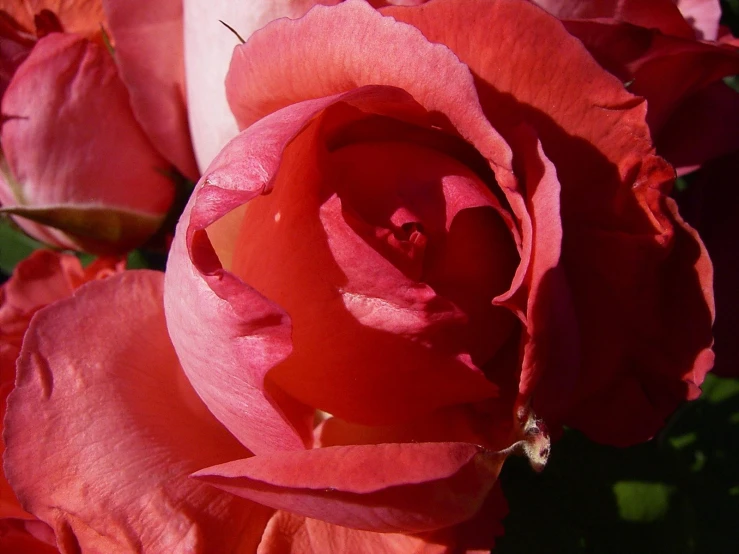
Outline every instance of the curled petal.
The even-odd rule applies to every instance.
[[[338,525],[371,531],[416,533],[446,527],[468,519],[478,511],[496,479],[507,453],[487,451],[478,446],[465,443],[418,443],[414,444],[387,444],[332,447],[259,456],[224,464],[197,472],[195,477],[230,492],[269,506]]]
[[[17,385],[9,399],[5,436],[7,443],[5,462],[7,476],[24,508],[52,527],[62,551],[130,552],[229,551],[252,547],[269,515],[269,510],[218,492],[187,477],[196,469],[249,455],[213,418],[184,378],[167,335],[162,307],[162,274],[148,271],[132,271],[84,286],[74,297],[60,301],[40,312],[30,326],[19,361]]]

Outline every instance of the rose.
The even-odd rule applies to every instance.
[[[681,221],[667,193],[674,173],[652,150],[642,100],[626,92],[557,21],[524,1],[432,2],[417,8],[373,10],[361,1],[314,9],[299,21],[277,20],[236,50],[227,84],[232,110],[245,131],[229,143],[205,173],[181,221],[165,277],[166,328],[162,310],[161,275],[135,271],[84,288],[76,298],[56,304],[35,319],[24,343],[17,386],[8,403],[6,460],[9,480],[26,508],[53,527],[59,543],[94,550],[256,549],[310,551],[489,549],[501,508],[494,486],[500,464],[509,453],[524,450],[536,464],[545,461],[548,446],[537,415],[552,425],[570,424],[603,441],[623,445],[650,437],[679,402],[698,393],[697,386],[710,365],[710,265],[695,233]],[[48,422],[62,417],[70,424],[50,435]],[[30,469],[21,462],[32,453],[44,463]],[[72,337],[62,348],[53,338],[63,329]],[[91,340],[107,348],[88,351]]]
[[[338,165],[349,168],[364,162],[356,150],[345,159],[335,156],[329,161],[313,162],[311,145],[327,143],[326,149],[331,152],[368,136],[375,142],[390,134],[406,140],[410,131],[381,117],[376,120],[366,120],[362,114],[374,110],[353,97],[345,101],[356,109],[347,108],[349,115],[329,111],[320,124],[333,131],[302,128],[311,118],[320,116],[326,107],[343,100],[329,96],[367,84],[378,83],[394,84],[409,91],[416,99],[431,97],[426,106],[430,111],[443,113],[461,135],[474,144],[490,161],[496,157],[493,147],[485,144],[472,123],[465,122],[459,112],[460,99],[469,97],[455,90],[456,107],[442,106],[440,98],[449,93],[451,80],[444,74],[445,92],[426,82],[422,86],[412,82],[417,76],[434,74],[432,68],[415,68],[405,75],[396,65],[412,66],[414,61],[393,59],[390,67],[373,57],[370,62],[357,52],[331,44],[311,33],[301,34],[299,25],[286,27],[283,36],[274,25],[253,36],[247,45],[237,49],[227,83],[232,109],[243,128],[258,120],[241,138],[231,143],[207,173],[190,211],[186,212],[168,274],[174,291],[187,286],[191,293],[184,296],[198,301],[178,302],[183,296],[178,291],[171,301],[172,335],[185,370],[212,411],[253,450],[284,445],[285,436],[296,437],[290,429],[293,420],[280,429],[271,423],[282,418],[270,415],[269,401],[264,408],[252,408],[256,415],[270,421],[275,437],[266,436],[264,427],[240,424],[237,406],[256,402],[252,396],[244,396],[251,386],[258,389],[266,371],[268,385],[279,386],[304,403],[357,423],[376,425],[408,416],[402,411],[419,409],[409,398],[433,411],[440,399],[422,395],[413,389],[414,378],[404,383],[397,365],[405,364],[406,356],[395,356],[402,363],[379,362],[368,353],[388,352],[387,346],[374,343],[365,335],[353,340],[342,333],[353,319],[343,317],[342,308],[372,331],[392,331],[418,342],[431,341],[408,322],[398,323],[398,307],[424,305],[396,297],[396,291],[404,291],[411,286],[401,279],[381,281],[369,260],[374,249],[392,253],[392,264],[407,277],[416,271],[422,248],[412,238],[416,221],[408,216],[399,216],[390,208],[359,193],[354,198],[341,188],[333,199],[330,187],[316,207],[305,207],[312,195],[310,186],[287,193],[278,192],[279,175],[274,177],[279,160],[282,164],[281,171],[288,175],[297,162],[290,152],[306,150],[299,158],[307,175],[320,175],[330,182],[338,178],[326,169]],[[517,60],[517,67],[537,67],[527,72],[527,81],[522,84],[511,76],[497,77],[488,64],[505,56],[499,53],[477,52],[470,46],[483,44],[483,38],[472,40],[465,31],[465,43],[452,25],[452,30],[441,29],[438,22],[461,17],[443,3],[431,3],[417,9],[387,9],[383,12],[412,21],[433,40],[447,44],[479,76],[477,89],[487,116],[514,146],[514,153],[523,159],[525,148],[515,125],[525,121],[537,127],[545,151],[554,161],[562,188],[563,214],[558,226],[564,227],[564,254],[554,253],[555,261],[539,276],[528,275],[526,279],[535,291],[519,309],[529,314],[528,345],[537,344],[538,352],[525,359],[522,366],[536,368],[530,376],[524,369],[517,405],[523,405],[540,378],[540,385],[532,399],[548,421],[572,423],[600,440],[624,444],[648,438],[662,425],[664,418],[677,404],[677,397],[696,396],[699,378],[686,377],[704,373],[711,364],[710,343],[711,308],[706,285],[710,280],[710,268],[696,240],[677,217],[669,200],[665,198],[672,172],[662,161],[652,155],[645,126],[631,127],[643,115],[644,105],[607,78],[593,86],[592,101],[579,112],[569,106],[578,98],[552,92],[554,83],[529,77],[539,66]],[[289,356],[286,348],[278,355],[279,336],[267,341],[271,358],[260,355],[267,367],[254,369],[254,375],[235,377],[234,363],[250,357],[245,345],[232,345],[226,337],[239,336],[239,331],[229,329],[224,313],[230,314],[233,309],[233,326],[242,326],[250,310],[271,322],[285,321],[288,313],[292,321],[293,349]],[[673,272],[687,278],[678,288],[694,291],[701,338],[692,344],[690,354],[675,342],[677,337],[689,334],[687,327],[667,333],[659,329],[669,324],[658,306],[672,304],[665,297],[670,286],[662,275],[666,275],[668,267],[683,267]],[[327,96],[326,104],[307,106],[301,115],[290,116],[288,111],[280,112],[284,129],[275,132],[263,116],[300,100]],[[612,114],[606,117],[602,112],[603,106],[618,107],[624,111],[620,124],[633,130],[614,139]],[[535,241],[557,236],[540,228],[533,231],[534,258],[542,261],[543,255],[553,253],[551,244],[539,247]],[[289,248],[280,241],[297,241],[296,237],[310,237],[309,246],[295,246],[312,253],[309,260],[300,254],[288,255]],[[270,304],[254,308],[249,303],[252,296],[260,297],[251,288],[240,289],[240,279],[283,308],[284,313]],[[202,321],[216,322],[220,318],[223,325],[222,340],[214,342],[211,329],[203,330]],[[363,159],[379,159],[373,163],[397,166],[398,162],[367,148]],[[323,232],[308,227],[296,229],[283,221],[292,218],[296,221],[320,221]],[[344,307],[318,309],[312,306],[329,305],[330,294],[320,287],[333,288]],[[528,216],[543,225],[552,223],[542,215],[536,216],[537,202],[529,199]],[[675,353],[678,359],[687,354],[686,362],[674,365],[656,353],[663,349]],[[424,136],[422,140],[443,151],[451,149],[441,138]],[[242,206],[263,190],[270,193],[269,200],[257,201],[244,212]],[[568,98],[568,109],[544,103],[543,98]],[[278,50],[278,44],[309,44],[295,53]],[[305,28],[335,29],[337,25],[321,19],[321,25],[305,23]],[[504,172],[495,174],[504,193],[515,188],[506,184]],[[338,70],[327,62],[334,53],[343,63]],[[640,302],[633,302],[632,295],[648,281],[650,291],[639,290]],[[283,195],[290,194],[301,199],[296,209]],[[328,259],[340,267],[340,277],[331,274]],[[207,349],[197,336],[206,333],[213,346]],[[391,390],[364,395],[366,390],[379,391],[378,381]],[[688,378],[675,381],[664,377],[673,372]],[[363,178],[352,175],[360,190],[367,185]],[[637,147],[631,139],[634,135],[643,137],[643,146]],[[271,60],[271,56],[284,62],[261,65],[258,60]],[[519,199],[512,195],[508,201],[513,208],[521,205]],[[420,195],[403,191],[395,194],[405,199]],[[614,96],[605,102],[604,91],[612,86]],[[522,33],[516,45],[533,41]],[[404,240],[396,230],[405,226],[408,235]],[[324,232],[328,238],[328,245],[321,246],[319,239]],[[387,371],[365,365],[368,358]],[[668,247],[669,253],[658,254],[660,243]],[[387,44],[394,44],[399,38],[383,36]],[[279,324],[269,325],[269,333],[278,333]],[[419,208],[404,206],[417,218]],[[565,139],[567,134],[582,137],[581,141]],[[575,41],[567,43],[567,51],[575,51]],[[590,181],[604,183],[595,188],[587,188]],[[555,297],[562,304],[555,309],[550,307]],[[368,243],[374,246],[368,254],[361,248]],[[453,335],[452,324],[441,334]],[[222,352],[226,359],[221,363],[215,351]],[[368,32],[363,27],[354,31],[363,36]],[[363,169],[377,181],[377,172]],[[363,59],[363,63],[348,64],[347,60]],[[352,251],[359,251],[358,261],[351,258]],[[498,169],[506,162],[493,162],[492,166]],[[499,303],[508,299],[499,290]],[[550,66],[539,70],[551,76]],[[324,325],[319,318],[336,319]],[[650,304],[649,315],[639,312]],[[356,358],[345,353],[345,349],[356,352]],[[341,19],[346,28],[352,28],[349,21]],[[511,93],[518,103],[513,102],[505,93]],[[470,11],[479,17],[481,8]],[[323,247],[325,256],[314,253]],[[333,10],[331,15],[336,18],[340,10]],[[583,118],[593,118],[583,126]],[[436,392],[445,387],[429,387]],[[661,224],[647,231],[658,220]],[[412,120],[421,129],[425,125]],[[362,237],[354,241],[352,234]],[[386,310],[372,309],[380,305]],[[474,30],[475,24],[465,21]],[[294,127],[288,127],[295,117]],[[378,51],[382,41],[377,39]],[[296,103],[291,109],[299,111]],[[553,349],[554,342],[561,350]],[[572,294],[572,303],[566,298]]]
[[[720,7],[718,1],[710,0],[692,2],[664,0],[613,2],[536,0],[537,3],[562,19],[568,31],[581,40],[601,65],[627,83],[630,91],[646,98],[649,106],[647,119],[658,153],[675,166],[681,175],[697,169],[706,162],[739,149],[739,94],[721,81],[725,77],[739,73],[739,57],[736,41],[727,30],[718,44],[719,32]]]
[[[2,99],[3,126],[1,135],[3,162],[0,190],[1,211],[11,215],[30,235],[54,245],[100,253],[122,252],[141,244],[159,228],[173,200],[174,186],[167,174],[173,164],[161,155],[168,156],[187,176],[196,176],[184,117],[176,124],[174,103],[164,83],[145,68],[168,61],[165,56],[156,57],[157,49],[148,48],[149,65],[123,72],[131,86],[132,97],[118,74],[116,60],[127,70],[138,53],[130,45],[134,37],[148,47],[155,41],[150,37],[161,29],[147,20],[138,23],[145,29],[136,35],[116,10],[117,2],[109,2],[115,39],[121,38],[115,57],[105,50],[101,28],[105,22],[101,1],[50,3],[38,1],[11,6],[11,13],[3,12],[4,35],[8,36],[0,56],[9,73],[4,76],[7,86]],[[147,136],[134,115],[146,123]],[[170,71],[183,67],[181,59]],[[147,80],[148,86],[136,86],[141,80]],[[148,99],[160,92],[158,102]]]
[[[124,263],[114,258],[100,258],[83,269],[77,257],[40,249],[18,264],[9,280],[0,287],[0,423],[4,418],[6,400],[15,385],[15,366],[23,338],[34,314],[44,307],[69,296],[81,285],[92,280],[102,279],[123,270]],[[0,470],[0,545],[4,552],[30,551],[32,545],[39,552],[46,552],[44,544],[40,544],[25,528],[29,527],[36,535],[44,536],[44,528],[49,529],[20,507],[4,475]],[[0,455],[5,449],[4,443],[0,439]]]

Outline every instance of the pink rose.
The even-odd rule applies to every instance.
[[[196,176],[182,105],[184,129],[176,129],[171,117],[160,105],[174,106],[174,101],[146,102],[158,84],[161,98],[170,98],[164,83],[142,69],[125,71],[132,63],[131,30],[114,9],[111,24],[115,41],[120,36],[120,50],[113,55],[105,49],[101,28],[106,22],[100,1],[54,3],[38,0],[20,5],[11,13],[2,12],[0,60],[6,71],[7,88],[2,97],[3,124],[0,134],[3,160],[0,182],[1,211],[10,215],[29,234],[52,245],[98,253],[119,253],[140,245],[159,229],[174,197],[174,184],[166,174],[174,162],[187,176]],[[166,59],[150,48],[149,65],[166,63]],[[120,78],[116,60],[133,83],[129,90]],[[151,36],[160,29],[150,24],[136,38]],[[134,84],[147,77],[149,95]],[[165,42],[168,37],[159,35],[158,39]],[[154,106],[160,113],[154,117]]]
[[[545,464],[550,446],[545,427],[573,426],[599,441],[623,446],[650,438],[679,403],[694,396],[712,361],[710,329],[713,315],[710,262],[696,233],[683,222],[669,196],[675,171],[653,151],[643,99],[628,93],[555,18],[523,0],[434,0],[422,6],[375,8],[356,0],[314,9],[298,20],[276,20],[236,48],[226,82],[227,98],[242,133],[228,143],[204,173],[179,224],[166,273],[131,272],[89,285],[36,316],[25,338],[6,420],[8,478],[24,508],[53,528],[61,548],[96,551],[431,552],[488,550],[500,532],[505,505],[495,480],[509,454],[526,454],[538,470]],[[32,456],[44,462],[30,468],[22,462]]]
[[[14,386],[16,370],[15,366],[24,336],[34,314],[43,308],[61,299],[71,296],[76,289],[86,282],[107,277],[123,270],[124,262],[113,258],[100,258],[83,269],[79,260],[75,256],[40,250],[19,263],[10,279],[0,287],[0,425],[4,418],[6,401]],[[28,532],[29,526],[38,536],[46,525],[35,520],[33,516],[22,509],[4,475],[0,469],[0,549],[4,552],[47,552],[47,547]],[[0,438],[0,456],[5,449],[5,443]],[[26,463],[34,463],[30,458]]]

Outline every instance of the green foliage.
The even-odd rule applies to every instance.
[[[505,521],[506,535],[500,539],[495,553],[512,554],[606,553],[621,554],[718,554],[735,552],[739,539],[739,380],[709,376],[703,386],[704,393],[699,400],[685,405],[674,415],[660,435],[648,443],[623,449],[594,444],[577,431],[569,430],[553,447],[549,466],[540,474],[533,473],[522,459],[508,460],[500,478],[512,512]]]
[[[35,250],[43,247],[43,244],[27,236],[15,226],[9,218],[0,216],[0,270],[7,275],[10,275],[17,264]]]

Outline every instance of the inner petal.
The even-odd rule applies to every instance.
[[[397,142],[359,143],[329,153],[320,143],[318,125],[311,125],[286,149],[273,191],[248,203],[233,256],[233,272],[289,312],[293,323],[293,353],[270,372],[268,378],[300,401],[348,420],[369,425],[394,423],[443,406],[482,400],[497,395],[497,387],[485,378],[479,367],[514,328],[512,317],[505,309],[491,306],[492,297],[506,289],[518,261],[515,244],[495,198],[473,172],[453,158],[421,146]],[[461,262],[451,251],[461,245],[465,255],[483,253],[483,260]],[[463,293],[454,293],[456,287],[469,288]]]

